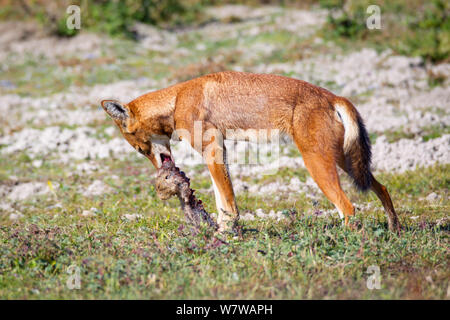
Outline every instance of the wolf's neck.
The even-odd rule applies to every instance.
[[[129,106],[131,106],[138,117],[142,119],[154,119],[160,117],[168,117],[172,116],[175,109],[175,105],[177,94],[179,90],[179,85],[175,85],[167,88],[151,92],[145,94],[140,96],[129,103]]]

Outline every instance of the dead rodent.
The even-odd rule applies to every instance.
[[[155,185],[158,197],[162,200],[167,200],[175,195],[179,198],[182,209],[186,215],[186,220],[194,226],[198,228],[202,221],[206,223],[211,227],[213,227],[216,231],[218,227],[217,225],[203,207],[202,202],[195,197],[194,192],[190,187],[190,181],[185,174],[185,173],[175,166],[174,162],[168,159],[164,161],[162,165],[158,170]]]
[[[162,200],[167,200],[176,195],[181,191],[181,187],[185,182],[189,183],[189,179],[185,176],[183,172],[178,170],[177,169],[172,161],[165,161],[159,169],[158,168],[157,175],[155,185],[158,197]]]

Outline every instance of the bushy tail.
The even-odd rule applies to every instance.
[[[344,141],[344,152],[347,172],[352,177],[357,188],[362,191],[369,189],[372,183],[372,175],[370,170],[371,160],[371,146],[369,137],[362,119],[355,107],[346,99],[340,99],[334,106],[343,124],[345,130]]]

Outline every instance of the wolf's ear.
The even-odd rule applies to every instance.
[[[123,105],[119,102],[114,100],[104,100],[100,103],[104,109],[113,119],[122,120],[126,120],[129,116],[128,108]]]

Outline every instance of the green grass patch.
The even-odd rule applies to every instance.
[[[388,130],[378,133],[373,133],[369,134],[370,139],[372,144],[376,143],[377,136],[384,135],[389,143],[393,143],[398,141],[402,139],[415,139],[421,137],[424,142],[441,137],[446,134],[450,134],[450,128],[446,126],[440,125],[429,125],[420,128],[419,132],[411,132],[405,131],[402,126],[395,130]]]
[[[189,234],[177,200],[158,201],[149,176],[154,171],[143,157],[131,157],[125,161],[106,160],[102,162],[108,172],[66,176],[65,167],[42,167],[36,172],[26,173],[32,177],[40,176],[61,183],[55,194],[26,200],[18,209],[25,216],[14,224],[3,214],[0,219],[0,296],[5,299],[20,298],[30,299],[127,298],[248,299],[321,299],[325,298],[352,299],[445,299],[448,286],[448,254],[449,238],[448,213],[449,164],[398,174],[391,173],[379,174],[377,178],[389,188],[403,227],[400,237],[388,231],[386,219],[374,194],[361,195],[352,188],[346,191],[355,203],[375,202],[375,209],[357,213],[354,229],[345,228],[337,217],[317,217],[311,214],[317,210],[331,209],[332,205],[325,199],[314,205],[303,193],[288,195],[263,195],[244,193],[237,196],[241,212],[262,210],[284,210],[290,218],[279,222],[271,220],[240,221],[244,231],[241,238],[227,238],[228,245],[214,245],[207,233]],[[102,179],[115,190],[102,196],[86,197],[79,193],[79,187],[88,185],[94,179]],[[28,162],[18,156],[2,161],[2,177],[24,171]],[[369,290],[366,285],[368,268],[374,264],[381,269],[381,290]],[[81,290],[70,290],[67,286],[69,265],[80,269]],[[303,181],[307,176],[306,171],[282,169],[276,177],[287,183],[296,175]],[[208,211],[216,211],[212,193],[200,193],[199,197],[204,200]],[[432,191],[442,195],[440,202],[433,205],[420,199]],[[209,179],[191,175],[194,188],[209,187]],[[82,217],[81,212],[96,207],[95,217]],[[124,215],[134,213],[143,216],[135,221],[125,220]],[[266,178],[252,183],[269,183]],[[109,179],[114,174],[119,179]]]
[[[450,53],[450,44],[449,40],[450,26],[448,17],[449,7],[448,2],[442,0],[426,1],[422,0],[406,1],[402,0],[392,1],[371,1],[363,0],[353,1],[348,4],[342,0],[322,0],[320,4],[330,10],[326,24],[320,33],[325,39],[331,40],[343,47],[354,50],[355,48],[371,46],[379,50],[390,48],[400,54],[411,56],[420,56],[426,60],[433,62],[446,61]],[[381,20],[381,29],[370,29],[366,27],[366,22],[372,13],[367,13],[368,5],[376,5],[380,8]]]

